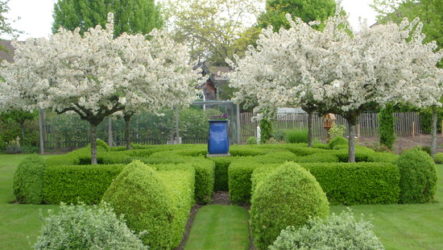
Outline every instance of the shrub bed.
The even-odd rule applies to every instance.
[[[152,168],[143,164],[139,161],[134,161],[126,167],[110,186],[104,195],[103,200],[113,206],[117,214],[125,214],[128,227],[137,232],[147,231],[147,234],[142,237],[143,242],[155,249],[170,249],[178,246],[183,234],[190,209],[193,203],[194,175],[194,171],[192,168],[172,170],[156,171]]]

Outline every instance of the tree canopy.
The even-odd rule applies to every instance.
[[[160,7],[156,4],[154,0],[58,0],[54,5],[54,22],[52,28],[53,33],[57,32],[62,27],[69,30],[73,30],[78,27],[82,35],[85,32],[90,28],[94,27],[99,24],[103,27],[106,23],[107,19],[107,14],[110,12],[114,13],[114,35],[117,36],[124,32],[132,34],[138,33],[147,34],[153,29],[163,26],[163,19],[160,13]]]

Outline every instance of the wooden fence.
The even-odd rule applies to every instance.
[[[395,124],[394,125],[396,135],[400,137],[413,136],[420,134],[420,120],[419,113],[413,112],[405,112],[403,113],[394,113]],[[291,113],[289,114],[278,114],[276,118],[272,120],[274,131],[278,130],[297,129],[307,129],[308,119],[308,115],[305,113]],[[379,122],[377,113],[363,113],[359,118],[359,123],[356,127],[356,131],[355,132],[358,137],[378,137]],[[256,136],[257,127],[258,123],[254,119],[253,113],[240,113],[241,133],[241,140],[244,144],[250,136]],[[327,133],[323,126],[323,119],[317,115],[314,115],[313,124],[313,131],[314,137],[322,139],[327,138]],[[343,125],[347,124],[346,120],[342,117],[337,115],[336,124]]]

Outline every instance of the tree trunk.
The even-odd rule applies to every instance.
[[[111,148],[113,145],[113,138],[112,123],[112,118],[110,117],[108,117],[108,144]]]
[[[125,124],[125,134],[126,148],[127,150],[131,149],[130,132],[130,122],[132,115],[126,115],[124,116]]]
[[[432,130],[431,135],[432,133],[431,151],[432,157],[436,153],[437,147],[437,122],[438,118],[437,113],[435,108],[433,108],[432,111]]]
[[[348,127],[348,162],[355,162],[355,140],[354,138],[355,136],[354,132],[356,123],[356,119],[352,118],[351,119],[347,119]]]
[[[97,125],[90,123],[90,127],[91,151],[91,164],[93,165],[97,164],[97,141],[96,143],[97,136],[96,131]]]
[[[313,112],[308,112],[308,147],[312,147],[313,141]]]
[[[44,110],[40,109],[39,114],[39,136],[40,150],[40,154],[44,154],[45,150],[44,149]]]

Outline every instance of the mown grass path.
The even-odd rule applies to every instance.
[[[208,205],[199,209],[193,222],[190,234],[185,246],[185,250],[204,250],[209,249],[214,250],[223,249],[238,250],[249,249],[249,244],[248,211],[243,207],[228,205]]]

